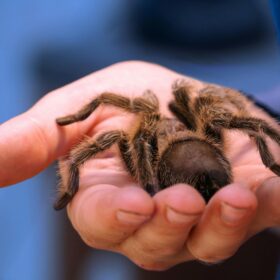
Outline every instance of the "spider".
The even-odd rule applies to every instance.
[[[178,81],[173,84],[172,91],[174,100],[169,103],[169,109],[175,117],[169,118],[159,113],[159,102],[155,94],[147,90],[142,96],[132,99],[114,93],[104,92],[98,96],[76,113],[56,119],[57,125],[64,126],[86,119],[100,105],[111,105],[137,115],[139,119],[137,127],[127,131],[121,130],[108,131],[95,138],[86,138],[69,153],[68,181],[65,186],[60,187],[60,195],[54,207],[57,211],[64,208],[72,199],[78,190],[79,184],[79,167],[99,153],[109,148],[114,144],[118,145],[122,159],[128,172],[148,192],[152,195],[162,189],[178,183],[186,183],[191,185],[199,191],[207,202],[218,189],[232,182],[232,174],[231,165],[224,153],[224,130],[234,129],[243,131],[254,141],[264,165],[280,177],[280,165],[276,163],[268,147],[265,136],[267,136],[280,145],[280,134],[264,120],[251,116],[249,112],[252,105],[251,101],[238,91],[213,85],[207,86],[198,92],[197,98],[190,98],[192,90],[191,86],[185,81]]]

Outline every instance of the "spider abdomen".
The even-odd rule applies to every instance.
[[[207,202],[217,190],[231,182],[231,173],[230,164],[220,150],[214,146],[200,139],[190,139],[188,138],[172,143],[164,152],[159,160],[157,177],[160,189],[168,187],[178,183],[186,183],[195,187],[202,195]]]

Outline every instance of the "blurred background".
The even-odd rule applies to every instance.
[[[26,110],[47,92],[113,63],[125,60],[143,60],[155,62],[195,78],[217,83],[240,89],[251,94],[276,110],[280,111],[280,51],[277,39],[277,21],[276,16],[280,1],[252,0],[169,0],[122,0],[40,1],[0,0],[0,123]],[[173,278],[198,280],[205,279],[280,279],[278,270],[280,241],[277,231],[266,231],[247,242],[233,258],[216,266],[207,266],[197,263],[182,264],[164,273],[146,272],[138,268],[125,258],[119,255],[87,248],[72,229],[67,220],[65,212],[55,212],[52,208],[56,189],[55,166],[51,166],[48,170],[27,181],[0,191],[0,280],[20,279],[25,280],[86,280],[169,279]]]

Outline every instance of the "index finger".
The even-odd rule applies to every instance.
[[[84,90],[83,81],[81,80],[72,84],[48,94],[40,100],[28,111],[4,123],[0,127],[0,186],[6,186],[31,177],[44,169],[53,161],[58,157],[65,153],[82,134],[85,134],[89,126],[89,122],[84,122],[81,126],[74,125],[69,129],[59,128],[56,124],[55,119],[64,114],[70,110],[74,110],[73,106],[81,106],[78,104],[83,104],[87,92]],[[95,123],[91,122],[92,126]]]

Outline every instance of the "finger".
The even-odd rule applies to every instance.
[[[77,193],[73,200],[68,207],[68,215],[74,227],[78,232],[83,240],[90,246],[95,248],[104,249],[117,250],[120,243],[127,238],[138,228],[144,223],[151,218],[154,211],[154,204],[150,196],[143,190],[137,187],[128,187],[120,188],[110,185],[100,185],[85,189]]]
[[[1,167],[0,172],[0,186],[3,186],[15,183],[24,179],[30,178],[45,168],[58,157],[66,152],[82,135],[86,133],[91,126],[95,124],[93,117],[90,121],[78,126],[72,126],[70,130],[61,128],[56,124],[55,119],[62,114],[73,107],[73,104],[78,107],[82,105],[81,94],[71,94],[74,89],[74,85],[73,88],[67,87],[47,95],[43,98],[28,111],[6,122],[0,126],[0,163]]]
[[[258,210],[250,231],[248,235],[253,235],[260,231],[261,231],[269,227],[278,226],[280,225],[280,209],[279,205],[280,197],[280,178],[275,176],[268,178],[259,186],[256,192],[257,197],[258,201]]]
[[[38,173],[44,169],[59,156],[65,153],[81,135],[80,133],[86,133],[86,130],[77,132],[77,129],[70,130],[66,136],[63,130],[59,129],[55,122],[55,118],[48,114],[48,118],[44,119],[31,112],[27,112],[5,123],[0,126],[0,163],[1,167],[0,172],[0,186],[6,186],[31,177]],[[44,108],[40,108],[44,112]]]
[[[122,247],[122,251],[141,267],[146,269],[159,270],[165,269],[188,258],[184,245],[191,229],[197,222],[205,206],[205,202],[195,189],[186,185],[177,185],[159,192],[155,195],[154,199],[156,207],[156,211],[154,217],[144,225],[132,236],[123,243]]]
[[[255,195],[249,190],[247,188],[236,185],[231,185],[220,190],[212,199],[209,203],[203,216],[199,223],[195,228],[187,242],[187,247],[194,257],[204,262],[212,263],[223,260],[233,255],[243,242],[248,231],[249,226],[253,219],[257,205],[257,201]]]

